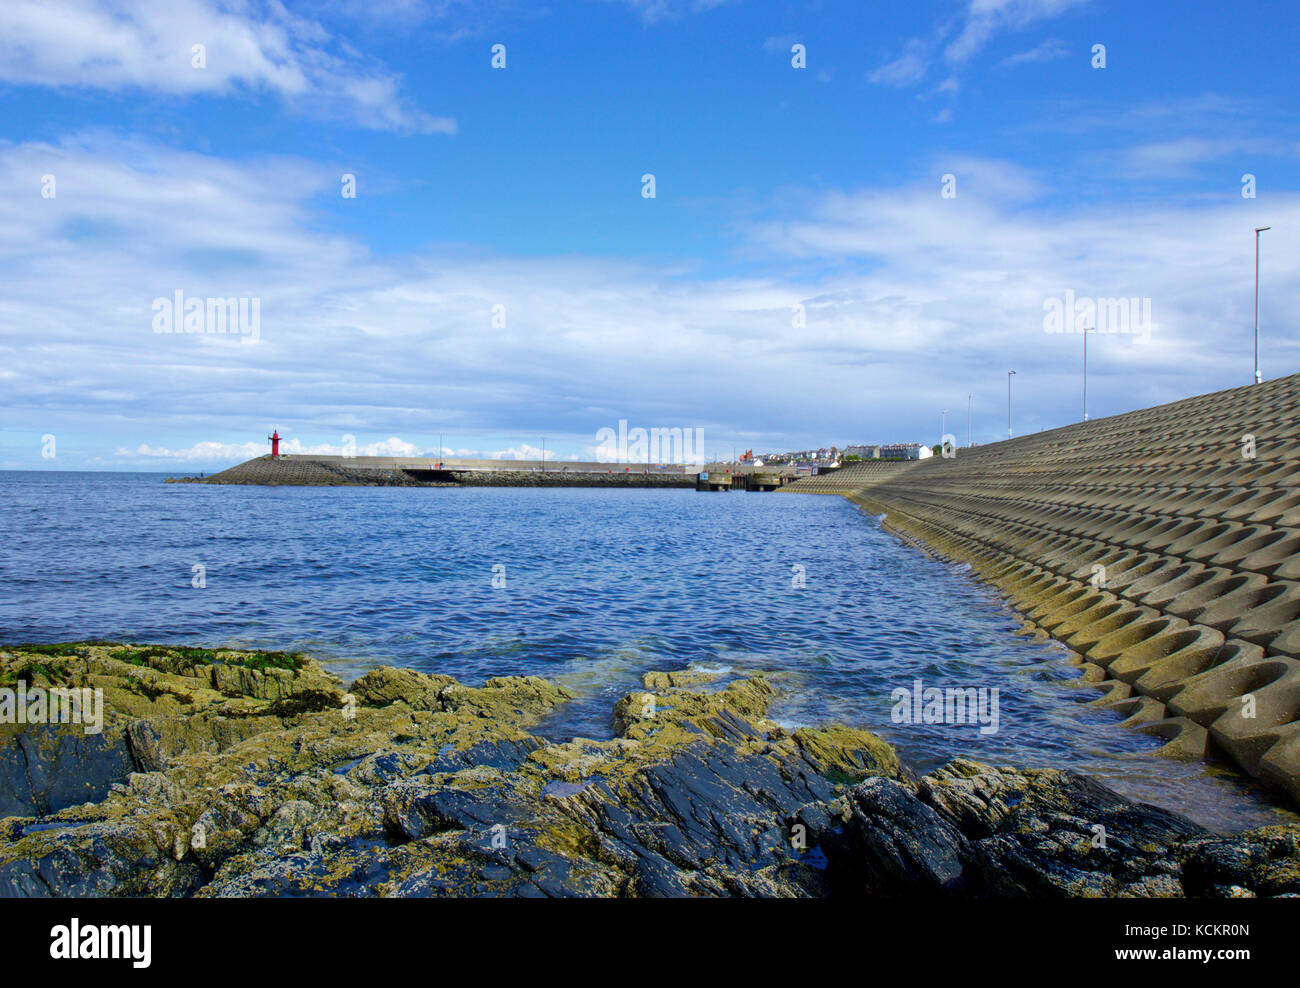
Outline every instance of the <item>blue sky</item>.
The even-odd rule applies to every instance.
[[[1014,368],[1016,434],[1079,420],[1081,336],[1044,332],[1046,301],[1065,296],[1151,299],[1150,341],[1113,333],[1090,343],[1089,411],[1095,417],[1251,381],[1255,226],[1272,226],[1263,236],[1263,375],[1300,372],[1294,299],[1300,283],[1294,3],[1124,3],[1095,0],[954,0],[891,4],[682,0],[578,0],[549,4],[456,0],[314,0],[290,4],[207,0],[7,0],[0,61],[0,468],[211,470],[259,453],[275,427],[294,450],[337,451],[350,435],[361,453],[434,453],[501,455],[591,456],[602,427],[703,428],[710,454],[863,441],[940,440],[940,411],[963,443],[968,393],[976,442],[1006,435],[1006,370]],[[155,300],[184,297],[259,299],[258,337],[154,332]],[[341,196],[343,174],[356,176],[356,198]],[[792,66],[793,45],[806,47],[806,69]],[[495,44],[505,45],[506,68],[490,65]],[[655,175],[656,197],[642,196],[643,174]],[[1242,197],[1243,175],[1255,175],[1255,198]]]

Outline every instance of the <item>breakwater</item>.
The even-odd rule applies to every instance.
[[[274,486],[526,487],[694,488],[696,472],[679,467],[582,463],[562,464],[537,462],[444,460],[421,458],[286,455],[273,458],[268,453],[207,477],[168,478],[168,483]]]
[[[1300,381],[1300,375],[1207,395],[907,464],[864,464],[791,484],[784,491],[843,495],[875,514],[897,535],[944,559],[969,564],[973,575],[999,589],[1033,634],[1065,644],[1087,680],[1109,690],[1104,702],[1128,715],[1127,724],[1164,739],[1166,755],[1222,757],[1300,802]]]

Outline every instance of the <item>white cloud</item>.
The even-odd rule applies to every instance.
[[[1000,64],[1005,67],[1011,67],[1023,64],[1041,63],[1058,59],[1064,57],[1069,54],[1069,48],[1063,41],[1053,39],[1045,41],[1030,49],[1012,55],[1003,60]]]
[[[819,326],[819,346],[867,373],[874,363],[904,366],[910,358],[917,375],[942,377],[953,391],[981,384],[981,362],[1022,364],[1020,384],[1035,388],[1034,402],[1059,402],[1074,390],[1075,338],[1047,336],[1042,329],[1043,302],[1070,289],[1082,297],[1151,297],[1157,330],[1148,347],[1110,338],[1095,359],[1126,371],[1122,379],[1100,371],[1096,387],[1116,389],[1109,397],[1121,410],[1168,398],[1166,374],[1189,394],[1246,382],[1251,358],[1249,336],[1253,247],[1250,228],[1266,218],[1277,227],[1300,221],[1300,197],[1276,198],[1264,209],[1238,201],[1188,208],[1161,205],[1024,209],[1005,195],[1011,186],[993,195],[979,193],[977,182],[962,182],[959,168],[958,199],[942,200],[937,182],[913,189],[874,190],[825,198],[806,218],[772,225],[765,232],[764,243],[797,259],[814,258],[836,268],[857,267],[871,274],[836,278],[809,305],[809,323]],[[1300,351],[1292,341],[1296,320],[1279,302],[1272,303],[1267,365],[1272,375],[1300,370]],[[1300,250],[1279,240],[1267,246],[1268,296],[1277,301],[1300,289]],[[823,394],[835,392],[836,371],[829,370]],[[1234,354],[1242,373],[1223,375]],[[917,388],[928,389],[931,381],[914,378]],[[1023,364],[1034,367],[1033,386]]]
[[[970,0],[963,25],[957,37],[945,48],[945,57],[954,62],[964,62],[978,52],[995,34],[1005,31],[1021,30],[1037,22],[1057,16],[1072,8],[1087,2],[1087,0]]]
[[[706,12],[715,8],[738,2],[740,0],[614,0],[625,4],[638,12],[647,23],[652,23],[681,16],[685,14]]]
[[[558,458],[554,449],[548,449],[544,451],[541,447],[522,443],[518,446],[513,446],[506,449],[489,452],[484,458],[503,460],[544,460],[549,461]]]
[[[902,88],[916,84],[925,76],[927,69],[927,55],[925,43],[915,39],[910,42],[902,55],[896,59],[881,66],[867,75],[870,82]]]
[[[0,43],[0,80],[20,84],[119,91],[135,89],[184,97],[197,94],[246,95],[268,92],[280,96],[289,106],[322,117],[340,116],[366,128],[425,133],[455,133],[455,120],[431,115],[407,104],[400,96],[398,79],[341,51],[318,24],[292,15],[279,2],[236,2],[232,0],[6,0]],[[203,45],[205,67],[194,67],[194,45]]]
[[[1181,175],[1192,174],[1198,165],[1227,158],[1235,158],[1242,162],[1245,171],[1249,171],[1251,163],[1265,157],[1300,158],[1300,143],[1273,139],[1220,137],[1212,138],[1182,137],[1170,140],[1150,142],[1125,150],[1117,156],[1123,168],[1144,175]]]
[[[268,453],[270,444],[264,442],[231,443],[207,440],[198,442],[188,447],[173,449],[141,443],[134,449],[116,448],[115,456],[137,460],[150,459],[185,462],[238,462]],[[419,446],[396,437],[391,437],[377,442],[344,444],[317,443],[307,444],[296,438],[283,438],[279,446],[281,454],[336,456],[350,455],[363,456],[415,456],[436,455],[436,450],[424,450]]]
[[[279,447],[281,453],[287,455],[406,457],[426,457],[437,456],[478,459],[515,460],[577,461],[578,454],[563,456],[553,448],[545,449],[545,457],[540,447],[525,443],[500,449],[457,448],[432,446],[428,447],[396,437],[371,442],[333,443],[308,443],[296,438],[283,437]],[[172,448],[141,443],[134,448],[117,447],[113,455],[120,460],[136,463],[221,464],[229,465],[267,454],[271,450],[268,442],[226,442],[218,440],[203,440],[186,447]]]
[[[379,260],[347,236],[322,234],[310,197],[336,188],[337,170],[286,160],[229,162],[91,134],[59,144],[0,145],[0,185],[29,192],[0,198],[0,340],[6,435],[59,435],[60,455],[75,448],[122,450],[118,462],[227,463],[265,452],[272,426],[310,450],[339,450],[347,432],[362,450],[429,451],[444,431],[449,445],[477,447],[502,458],[540,454],[540,433],[559,458],[592,443],[598,430],[623,418],[642,426],[700,428],[719,449],[734,436],[817,438],[829,424],[862,426],[861,440],[909,433],[969,390],[991,403],[1000,366],[1016,360],[1025,411],[1052,425],[1073,419],[1076,363],[1068,339],[1042,333],[1042,302],[1067,288],[1091,297],[1151,296],[1158,328],[1150,346],[1098,345],[1093,409],[1123,409],[1239,383],[1249,374],[1254,225],[1300,226],[1300,199],[1274,194],[1267,202],[1221,201],[1189,207],[1139,202],[1104,208],[1059,198],[1053,181],[1004,162],[955,157],[935,160],[916,184],[822,194],[750,229],[743,247],[769,264],[771,273],[714,279],[689,268],[588,257],[510,257],[446,247]],[[150,302],[179,288],[198,296],[262,298],[261,343],[152,333]],[[1281,300],[1300,292],[1300,249],[1281,236],[1265,246],[1265,373],[1300,370],[1300,325]],[[58,175],[58,198],[44,201],[37,190],[45,172]],[[940,175],[956,174],[958,198],[940,198]],[[492,305],[506,306],[506,329],[492,327]],[[794,328],[793,304],[806,306],[806,327]],[[1243,374],[1230,373],[1225,353],[1240,359]]]
[[[245,460],[267,453],[267,444],[252,443],[233,444],[215,441],[202,441],[184,449],[171,449],[153,446],[143,443],[133,450],[118,447],[115,451],[115,456],[137,460],[157,460],[206,463]]]
[[[1022,30],[1038,22],[1057,16],[1089,0],[969,0],[964,10],[957,18],[949,18],[939,24],[928,38],[914,38],[908,41],[900,57],[883,65],[868,75],[870,82],[902,88],[918,84],[928,73],[940,47],[947,62],[955,66],[964,65],[999,33]],[[1050,48],[1040,45],[1041,51],[1027,52],[1007,60],[1004,64],[1055,57]],[[950,75],[938,91],[956,90],[956,77]]]

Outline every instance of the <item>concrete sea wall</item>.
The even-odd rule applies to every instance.
[[[957,456],[903,464],[865,464],[791,484],[784,491],[840,494],[885,519],[886,528],[941,558],[969,564],[975,576],[999,589],[1034,634],[1063,642],[1088,681],[1109,690],[1103,702],[1129,715],[1125,723],[1168,740],[1161,753],[1179,756],[1226,756],[1251,775],[1300,799],[1300,375],[1257,384],[957,452]]]

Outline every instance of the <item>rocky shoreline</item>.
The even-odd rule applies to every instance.
[[[7,647],[0,651],[0,690],[102,690],[102,730],[88,734],[84,724],[0,724],[0,896],[718,896],[825,897],[1300,896],[1300,825],[1271,826],[1235,835],[1213,834],[1174,813],[1126,799],[1086,776],[1059,770],[1021,770],[958,760],[917,779],[888,744],[869,732],[838,726],[787,731],[764,717],[777,689],[763,676],[723,684],[697,673],[647,673],[644,688],[613,706],[613,739],[554,742],[531,732],[571,696],[563,687],[535,677],[504,677],[470,688],[449,677],[383,667],[346,686],[312,659],[293,654],[96,643]]]

